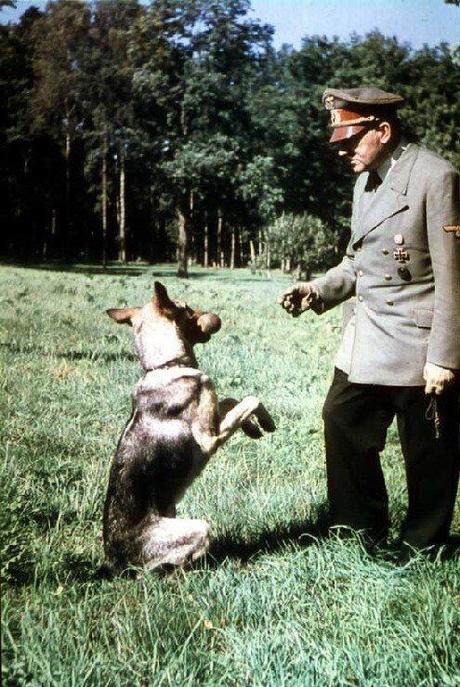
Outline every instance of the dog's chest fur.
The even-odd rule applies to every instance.
[[[137,384],[133,393],[133,413],[121,437],[115,459],[116,471],[123,473],[136,488],[137,493],[152,490],[154,503],[165,501],[177,502],[187,487],[203,469],[208,459],[197,443],[192,430],[200,398],[203,378],[208,379],[198,369],[177,367],[168,369],[148,372]]]
[[[197,368],[178,367],[150,371],[138,382],[133,391],[133,408],[153,419],[162,420],[172,419],[179,416],[186,420],[187,410],[192,412],[195,404],[200,398],[203,374]]]

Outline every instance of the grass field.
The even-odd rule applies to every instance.
[[[331,377],[334,354],[340,335],[340,310],[292,321],[274,302],[288,279],[279,275],[269,281],[245,271],[194,271],[189,281],[177,281],[170,266],[135,267],[124,270],[80,268],[77,272],[0,267],[3,438],[1,461],[3,685],[243,686],[456,686],[460,685],[460,557],[429,562],[418,557],[404,568],[368,555],[358,541],[324,538],[325,500],[321,407]],[[209,555],[191,569],[164,576],[146,575],[136,579],[99,580],[94,574],[102,560],[101,515],[110,459],[130,411],[130,392],[141,371],[132,353],[130,331],[113,323],[105,314],[106,307],[142,304],[149,298],[155,277],[167,285],[172,296],[219,313],[224,326],[208,345],[196,348],[201,368],[213,378],[220,393],[237,397],[257,393],[275,416],[278,431],[256,442],[238,433],[214,458],[179,506],[179,514],[207,518],[212,524],[213,539]],[[389,488],[394,537],[405,510],[405,484],[397,437],[391,427],[383,462]],[[457,507],[453,531],[460,531],[460,513]]]

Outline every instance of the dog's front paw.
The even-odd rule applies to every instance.
[[[269,432],[273,432],[277,429],[274,421],[272,417],[265,407],[261,402],[255,414],[260,425],[265,431]]]
[[[259,428],[252,420],[247,420],[242,423],[241,428],[244,433],[249,437],[253,439],[260,439],[263,435],[262,431]]]

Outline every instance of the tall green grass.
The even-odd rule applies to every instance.
[[[404,568],[368,555],[358,540],[324,539],[325,488],[321,412],[340,335],[340,312],[291,320],[274,302],[289,280],[283,276],[268,281],[245,271],[194,271],[189,281],[178,281],[168,266],[115,270],[46,271],[8,267],[0,269],[3,445],[1,449],[3,673],[4,685],[208,685],[290,685],[448,686],[460,685],[460,557],[430,562],[418,557]],[[219,313],[224,327],[205,347],[196,346],[201,368],[212,377],[221,395],[258,394],[276,418],[277,431],[255,443],[239,432],[214,458],[179,506],[179,514],[209,519],[214,537],[208,557],[190,569],[165,576],[145,575],[136,580],[99,580],[95,573],[102,559],[101,515],[109,464],[120,433],[130,412],[130,390],[140,375],[128,328],[118,327],[103,312],[109,307],[145,303],[159,277],[174,296]],[[391,428],[384,457],[394,536],[404,514],[406,486],[395,428]],[[460,516],[457,508],[453,529],[460,530]]]

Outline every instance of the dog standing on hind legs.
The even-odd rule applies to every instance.
[[[230,397],[218,402],[215,390],[208,376],[198,369],[193,347],[196,343],[205,343],[222,326],[219,317],[212,313],[193,310],[183,302],[170,299],[164,286],[156,281],[153,299],[143,307],[111,309],[106,312],[117,322],[132,326],[136,350],[145,375],[135,386],[132,397],[132,415],[120,439],[111,466],[103,520],[103,533],[106,568],[115,574],[131,566],[141,566],[148,570],[167,565],[180,565],[188,559],[194,560],[207,551],[209,526],[205,520],[176,518],[176,505],[187,488],[200,473],[213,453],[240,427],[250,437],[256,439],[262,436],[261,428],[271,433],[275,428],[273,420],[257,397],[249,396],[238,402]]]

